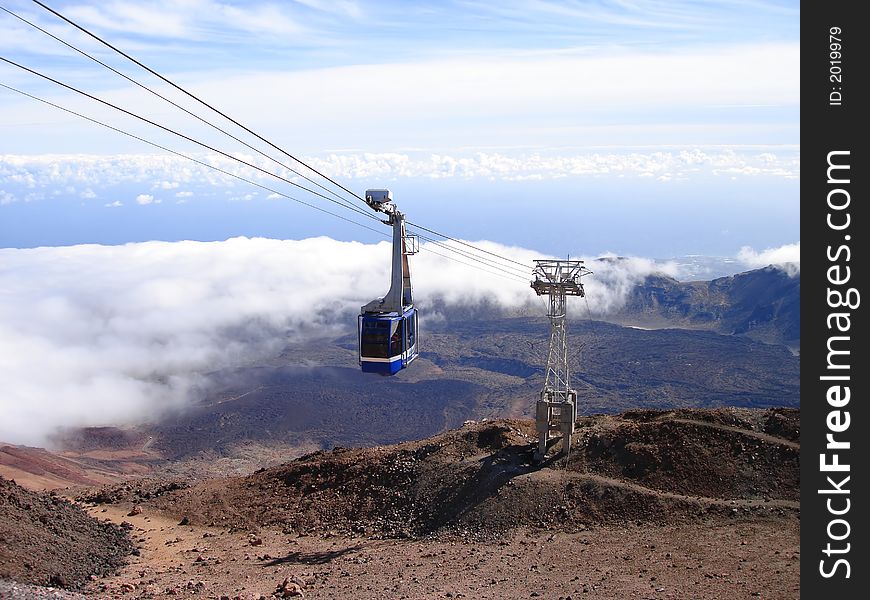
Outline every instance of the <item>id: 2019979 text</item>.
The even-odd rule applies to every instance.
[[[829,81],[831,90],[829,94],[829,106],[841,106],[843,99],[843,50],[842,29],[837,26],[829,27],[829,43],[828,47],[829,55]]]

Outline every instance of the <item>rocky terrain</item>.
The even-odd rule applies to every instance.
[[[799,412],[791,409],[718,409],[714,410],[632,411],[615,416],[601,415],[582,418],[569,456],[554,456],[540,465],[532,464],[533,432],[530,420],[477,421],[426,439],[381,447],[319,451],[246,476],[187,483],[150,480],[79,490],[78,499],[96,517],[129,522],[140,553],[117,575],[90,582],[84,592],[97,598],[150,598],[170,596],[257,599],[262,597],[357,598],[530,598],[795,598],[799,592]]]
[[[86,514],[80,507],[54,493],[36,493],[22,488],[14,482],[0,477],[0,579],[11,579],[19,582],[75,589],[90,581],[90,577],[106,575],[116,570],[134,549],[125,527],[100,521]]]
[[[568,461],[560,459],[541,469],[532,462],[534,433],[531,421],[503,421],[475,423],[423,440],[376,448],[342,449],[311,454],[292,462],[245,477],[208,482],[153,500],[155,506],[188,518],[195,524],[241,528],[267,525],[298,533],[333,531],[371,535],[413,537],[447,530],[470,536],[493,536],[519,526],[568,529],[584,526],[645,522],[674,523],[704,515],[717,516],[738,510],[795,510],[799,494],[797,435],[782,437],[784,427],[796,430],[797,411],[729,411],[633,411],[615,417],[601,416],[583,418]]]

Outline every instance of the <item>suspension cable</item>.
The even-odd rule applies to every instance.
[[[48,6],[39,0],[31,0],[36,4],[117,53],[199,103],[247,132],[266,144],[340,188],[355,198],[365,202],[364,198],[280,147],[265,138],[197,96],[175,83],[156,71],[64,15]],[[407,223],[432,234],[466,246],[504,261],[514,263],[528,269],[528,265],[478,247],[466,242],[413,223]]]
[[[38,0],[32,0],[36,4],[145,70],[278,151],[346,192],[355,198],[364,201],[362,197],[265,138],[200,98],[67,17]],[[374,220],[381,220],[370,213],[361,210],[336,193],[245,142],[216,125],[184,108],[176,103],[92,56],[3,7],[0,7],[6,12],[39,30],[83,55],[160,98],[199,120],[315,185],[321,189],[335,196],[345,203],[340,205]],[[0,57],[4,61],[113,108],[231,159],[337,204],[338,202],[304,186],[226,153],[129,111],[7,59]],[[407,222],[415,227],[506,262],[522,266],[524,275],[529,266],[482,248],[415,223]],[[492,268],[518,276],[499,267],[495,261],[450,247],[434,239],[421,236],[425,239],[455,253]]]
[[[452,237],[425,227],[416,223],[413,223],[409,221],[408,224],[428,232],[446,239],[472,248],[480,252],[494,256],[502,260],[516,264],[530,270],[529,265],[520,262],[483,249],[461,240]]]
[[[1,87],[98,125],[182,158],[227,176],[231,177],[298,203],[323,213],[337,218],[373,232],[389,239],[390,235],[382,230],[376,229],[276,190],[272,188],[198,159],[186,154],[177,151],[124,130],[24,91],[0,82]],[[421,247],[422,250],[463,265],[483,271],[491,275],[514,281],[526,281],[512,274],[509,277],[478,264],[469,263],[451,256],[443,254],[427,247]]]
[[[153,75],[247,132],[286,156],[309,169],[316,174],[320,176],[364,203],[365,199],[344,186],[258,134],[244,125],[195,95],[175,83],[159,73],[67,17],[38,0],[32,0],[36,4],[127,59]]]
[[[527,272],[515,267],[507,267],[496,262],[491,259],[482,258],[463,250],[449,246],[441,241],[418,232],[414,232],[418,237],[440,247],[475,261],[479,262],[499,271],[515,276],[520,276],[519,274],[521,271],[523,280],[527,280]]]
[[[264,185],[206,162],[167,147],[116,127],[16,88],[0,82],[1,87],[93,123],[131,138],[213,170],[293,201],[313,209],[332,216],[387,237],[390,235],[383,231],[358,222],[286,194]]]
[[[227,136],[285,169],[299,176],[345,203],[351,206],[356,206],[348,200],[337,193],[298,171],[288,166],[215,124],[187,109],[153,89],[138,81],[92,55],[55,35],[45,29],[8,9],[0,5],[1,10],[66,46],[74,51],[109,70],[133,84],[166,102],[210,127]]]
[[[184,134],[120,107],[112,103],[65,83],[4,57],[0,55],[0,60],[67,89],[149,124],[230,159],[235,160],[249,167],[322,198],[328,201],[351,210],[368,218],[379,219],[370,213],[354,207],[347,206],[335,200],[280,175],[253,164]]]

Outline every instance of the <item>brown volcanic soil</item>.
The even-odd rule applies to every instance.
[[[765,432],[764,423],[776,423],[776,432],[798,422],[799,412],[781,409],[763,411],[718,409],[711,411],[633,411],[620,416],[583,417],[569,459],[554,457],[542,467],[532,463],[534,433],[532,422],[515,420],[475,423],[424,440],[382,447],[314,453],[287,464],[245,477],[208,482],[155,499],[152,505],[201,525],[243,528],[267,526],[297,533],[335,532],[393,537],[421,536],[444,531],[476,538],[496,536],[521,526],[574,531],[588,526],[639,523],[672,524],[727,517],[736,513],[781,514],[799,509],[799,446],[795,441]]]
[[[72,588],[78,588],[88,581],[91,575],[105,575],[117,569],[134,547],[123,529],[116,525],[99,521],[89,516],[78,506],[54,494],[37,493],[26,490],[13,482],[0,477],[0,579],[10,579],[21,582]]]
[[[73,486],[91,486],[114,483],[146,474],[165,463],[159,453],[150,448],[154,439],[143,433],[111,427],[93,427],[62,431],[51,441],[54,447],[64,449],[60,452],[52,452],[45,449],[0,443],[0,476],[15,480],[19,485],[32,490],[47,490]]]
[[[176,490],[158,482],[99,489],[92,494],[92,514],[131,522],[142,551],[120,575],[89,584],[87,594],[100,598],[150,598],[170,596],[255,599],[269,597],[286,580],[282,594],[301,592],[306,598],[546,598],[647,599],[794,598],[799,596],[798,411],[721,409],[710,411],[633,411],[622,415],[583,418],[568,462],[559,457],[537,467],[531,463],[533,425],[527,421],[478,422],[425,440],[375,448],[320,452],[248,476],[209,481]],[[140,513],[129,517],[131,507],[139,506]]]
[[[495,600],[523,598],[621,600],[723,600],[793,600],[799,597],[799,524],[794,514],[778,517],[743,514],[726,520],[668,525],[633,525],[593,528],[587,531],[567,532],[519,528],[496,541],[477,541],[450,536],[432,536],[410,539],[376,539],[359,535],[296,536],[269,527],[254,531],[182,525],[145,505],[140,515],[128,518],[129,505],[92,508],[98,515],[131,521],[143,550],[119,576],[99,580],[86,587],[87,596],[98,598],[159,598],[172,597],[256,600],[270,597],[287,578],[309,599],[389,599],[478,598]]]

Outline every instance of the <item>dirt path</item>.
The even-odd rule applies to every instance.
[[[139,555],[131,557],[130,562],[117,576],[94,582],[87,591],[88,595],[101,598],[158,597],[196,594],[202,597],[218,598],[222,596],[258,598],[262,595],[269,596],[274,589],[271,578],[266,582],[257,577],[252,581],[251,573],[258,575],[261,571],[239,568],[262,554],[264,548],[250,544],[254,539],[245,532],[233,532],[212,528],[181,525],[178,519],[127,505],[105,505],[89,508],[88,512],[94,517],[129,524],[131,535],[139,546]]]
[[[697,420],[678,418],[672,418],[672,422],[688,424],[737,433],[748,437],[752,437],[770,443],[785,446],[796,450],[800,450],[800,444],[783,438],[760,432],[757,432],[749,429],[712,422]]]
[[[505,599],[521,598],[672,599],[792,599],[799,595],[799,523],[793,516],[774,520],[737,519],[725,524],[604,528],[574,533],[559,533],[519,530],[501,540],[485,543],[453,539],[383,540],[337,536],[307,537],[270,530],[251,532],[179,525],[177,520],[146,510],[130,517],[131,505],[90,508],[94,516],[132,524],[131,534],[140,541],[141,551],[119,575],[93,582],[86,591],[88,597],[121,599],[174,597],[254,600],[271,597],[277,586],[289,578],[288,589],[301,591],[305,598],[403,599],[458,598]]]
[[[687,495],[653,489],[630,481],[589,473],[578,474],[572,473],[572,481],[584,480],[593,481],[603,485],[617,487],[657,497],[700,503],[706,505],[753,507],[761,506],[773,508],[799,509],[801,504],[797,501],[778,499],[761,500],[745,499],[724,499]]]

